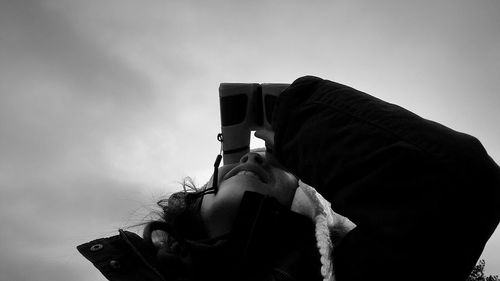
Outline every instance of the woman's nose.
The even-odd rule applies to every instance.
[[[256,164],[262,165],[265,161],[265,157],[258,153],[252,152],[250,152],[246,154],[240,159],[240,163],[244,164],[242,163],[252,162]]]

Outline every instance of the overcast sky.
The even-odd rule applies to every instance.
[[[98,237],[116,235],[116,229],[143,222],[159,197],[177,190],[183,176],[192,176],[201,185],[207,180],[219,148],[216,136],[219,131],[218,85],[222,82],[291,82],[299,76],[309,74],[343,83],[409,109],[417,114],[478,137],[494,160],[500,162],[500,1],[232,1],[88,0],[82,1],[0,0],[0,280],[75,281],[105,280],[93,266],[76,252],[75,246]],[[500,274],[500,234],[497,229],[483,253],[488,274]],[[464,222],[464,227],[473,227],[473,222]]]

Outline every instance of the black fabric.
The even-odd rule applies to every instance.
[[[179,244],[177,251],[173,252],[152,249],[149,243],[133,233],[121,231],[120,235],[95,240],[77,247],[80,252],[101,271],[108,280],[115,281],[142,280],[155,281],[172,280],[197,281],[201,280],[236,281],[322,281],[320,257],[316,245],[314,226],[311,220],[282,206],[276,199],[256,193],[246,191],[244,195],[231,233],[218,238],[202,240],[186,240]],[[96,252],[95,245],[103,245]],[[112,267],[118,263],[119,267]]]
[[[232,233],[231,248],[236,251],[233,260],[239,260],[234,268],[237,272],[230,275],[237,280],[276,280],[317,281],[322,280],[320,256],[316,244],[315,227],[310,219],[297,213],[291,211],[283,206],[274,198],[248,191],[244,194]]]
[[[306,183],[314,187],[331,203],[334,211],[351,219],[358,226],[346,236],[334,252],[337,280],[465,280],[479,257],[486,242],[497,226],[500,216],[500,170],[477,139],[420,117],[398,106],[385,102],[367,94],[337,83],[309,76],[297,79],[279,98],[274,112],[273,127],[275,134],[275,155],[283,164]]]
[[[82,244],[77,247],[78,251],[98,268],[105,277],[111,281],[135,281],[139,280],[150,281],[166,281],[156,268],[157,267],[154,251],[146,246],[141,237],[133,233],[120,230],[120,234],[112,237],[98,239]]]

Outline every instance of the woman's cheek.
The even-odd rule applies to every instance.
[[[295,192],[298,186],[298,179],[292,174],[283,170],[280,171],[278,178],[279,178],[278,185],[276,190],[277,194],[275,196],[281,204],[286,206],[290,206],[292,202],[295,195]]]
[[[218,184],[221,184],[222,180],[226,174],[232,170],[236,165],[237,164],[228,164],[230,165],[225,165],[219,168],[218,171]]]
[[[298,186],[298,178],[294,175],[291,173],[281,169],[278,169],[278,178],[280,179],[280,183],[278,183],[282,185],[282,188],[291,189],[295,190]]]

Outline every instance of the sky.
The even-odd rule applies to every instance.
[[[346,84],[450,127],[477,137],[494,160],[500,163],[500,82],[500,1],[457,1],[333,1],[253,1],[65,0],[0,0],[0,250],[0,281],[105,280],[93,266],[76,252],[75,246],[99,237],[116,235],[118,228],[130,227],[148,220],[157,200],[180,188],[179,181],[190,175],[200,186],[209,178],[219,147],[216,137],[220,130],[218,88],[220,82],[290,83],[302,75],[313,75]],[[483,251],[487,274],[500,274],[500,234],[498,228]],[[464,227],[473,227],[473,222],[464,222]]]

